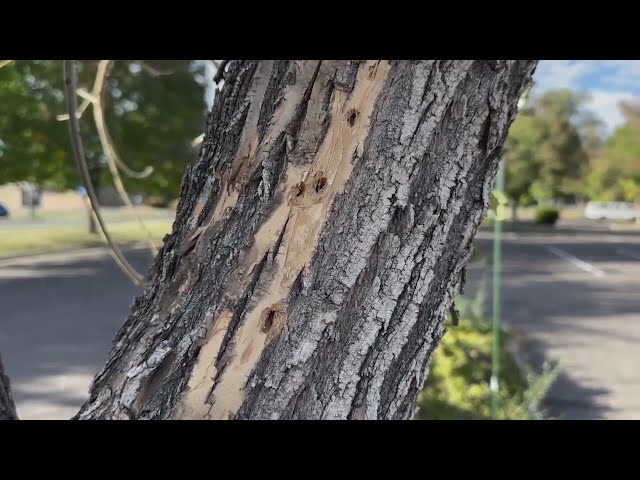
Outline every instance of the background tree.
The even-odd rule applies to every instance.
[[[506,189],[510,198],[514,203],[514,217],[516,205],[529,204],[533,200],[540,202],[563,199],[573,199],[581,190],[581,179],[589,161],[576,122],[585,99],[583,95],[567,90],[553,90],[534,97],[531,107],[524,111],[515,122],[508,139],[506,152],[507,168]]]
[[[56,120],[56,115],[65,112],[64,92],[59,61],[14,61],[0,69],[0,103],[2,110],[0,117],[0,155],[3,167],[0,171],[0,184],[17,181],[26,181],[45,186],[52,186],[64,188],[73,188],[77,186],[77,175],[69,155],[69,142],[67,129],[65,124]],[[87,154],[90,166],[96,167],[96,149],[89,148]],[[93,143],[90,132],[84,131],[89,146]]]
[[[91,385],[90,397],[76,418],[412,418],[417,396],[426,378],[429,361],[443,334],[443,322],[452,301],[462,269],[470,257],[476,229],[485,214],[503,145],[519,99],[535,68],[536,61],[351,61],[230,61],[224,86],[216,97],[197,162],[189,166],[183,182],[176,220],[153,267],[145,292],[133,304],[129,318],[115,338],[108,362]]]
[[[531,188],[532,196],[538,201],[543,201],[561,199],[572,199],[579,190],[582,173],[589,162],[577,128],[572,120],[579,113],[579,108],[584,101],[585,97],[569,90],[547,91],[536,100],[535,106],[536,114],[544,125],[546,130],[545,137],[539,148],[538,158],[539,166],[538,175]]]
[[[577,127],[582,141],[583,147],[589,158],[595,158],[600,152],[604,144],[606,137],[606,126],[602,119],[598,117],[595,113],[589,110],[583,110],[579,116],[577,122]]]
[[[506,172],[506,193],[511,201],[512,209],[512,220],[517,220],[517,207],[522,206],[528,206],[534,202],[531,192],[531,188],[537,176],[539,165],[537,157],[539,147],[545,138],[546,130],[544,125],[531,109],[527,109],[520,112],[513,124],[506,142],[505,162]]]
[[[144,180],[124,177],[126,186],[133,191],[160,196],[166,199],[177,198],[183,171],[194,156],[191,140],[201,133],[205,112],[203,66],[185,60],[153,61],[116,61],[107,81],[105,102],[107,122],[113,141],[120,155],[133,170],[141,171],[147,166],[153,167],[153,174]],[[57,121],[56,117],[66,111],[60,61],[37,60],[33,61],[14,61],[0,69],[0,104],[3,110],[0,120],[0,157],[4,163],[0,174],[0,183],[23,181],[60,189],[75,189],[78,185],[78,176],[71,154],[66,122]],[[89,111],[81,123],[86,149],[86,155],[96,190],[100,183],[111,184],[111,180],[93,120]],[[79,62],[79,86],[90,92],[96,72],[97,61]]]
[[[622,102],[621,107],[625,117],[625,123],[614,131],[612,135],[605,141],[598,155],[593,160],[586,182],[588,194],[591,199],[605,201],[640,201],[640,105],[628,102]]]
[[[155,60],[144,62],[145,68],[138,62],[116,62],[107,84],[110,95],[106,116],[116,147],[131,168],[140,171],[150,165],[155,172],[148,178],[142,180],[125,177],[125,182],[130,190],[161,197],[167,200],[175,199],[179,196],[181,180],[187,165],[193,161],[197,153],[191,143],[194,138],[202,133],[206,112],[204,96],[204,68],[191,61]],[[153,64],[155,73],[145,70],[146,64]]]

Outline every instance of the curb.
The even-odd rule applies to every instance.
[[[89,253],[95,251],[96,253],[103,250],[107,251],[110,250],[108,244],[100,246],[87,247],[68,249],[64,249],[31,253],[9,256],[0,256],[0,262],[34,259],[45,256],[63,254]],[[128,250],[143,250],[148,247],[141,242],[122,247]]]
[[[614,234],[624,236],[633,236],[640,237],[640,230],[629,229],[613,226],[609,226],[605,228],[594,229],[577,227],[563,227],[565,226],[551,227],[521,226],[517,227],[503,225],[502,233],[529,235],[539,235],[580,236],[585,235],[589,236],[606,235]],[[488,233],[493,233],[493,226],[480,226],[477,232]]]

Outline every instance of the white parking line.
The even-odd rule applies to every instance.
[[[640,260],[640,254],[630,250],[624,247],[620,247],[615,251],[620,255],[625,256],[638,260]]]
[[[577,267],[581,269],[598,277],[602,277],[606,275],[605,272],[599,269],[591,264],[581,260],[565,251],[553,246],[548,246],[547,249],[549,252],[567,261]]]

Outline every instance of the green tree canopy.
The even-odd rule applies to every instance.
[[[518,115],[511,128],[506,144],[506,192],[509,198],[519,205],[525,205],[531,203],[532,199],[530,189],[537,175],[539,167],[536,156],[538,148],[542,143],[546,133],[543,123],[529,111],[523,111]]]
[[[191,61],[179,60],[161,61],[116,61],[105,86],[105,108],[108,127],[113,141],[122,159],[134,170],[142,170],[147,166],[154,167],[154,173],[147,179],[125,179],[125,183],[133,191],[171,197],[177,197],[182,174],[194,153],[189,141],[202,133],[206,111],[203,69]],[[62,62],[49,60],[34,61],[15,61],[0,70],[0,157],[3,167],[0,171],[0,184],[15,181],[27,181],[63,189],[76,187],[79,181],[71,155],[67,122],[55,119],[58,115],[67,113],[63,87]],[[88,109],[84,114],[81,123],[88,161],[92,169],[100,169],[106,181],[109,174],[104,167],[105,161],[91,113]],[[98,61],[80,61],[79,86],[91,92]]]
[[[625,117],[625,123],[614,131],[612,135],[608,138],[594,160],[586,181],[588,196],[594,200],[609,201],[640,201],[640,104],[622,102],[621,107]]]
[[[528,203],[534,199],[538,201],[566,198],[579,192],[582,175],[588,164],[587,154],[576,124],[576,119],[580,114],[585,97],[568,90],[553,90],[534,98],[531,106],[520,113],[512,126],[506,145],[507,193],[511,199],[519,204]]]

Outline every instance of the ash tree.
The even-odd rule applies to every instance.
[[[472,241],[489,203],[492,184],[519,97],[529,83],[537,62],[528,60],[314,61],[229,61],[208,120],[198,159],[188,167],[183,179],[176,219],[148,276],[145,292],[133,302],[128,318],[116,336],[106,364],[94,379],[88,399],[74,419],[408,419],[414,415],[416,398],[425,381],[431,356],[444,333],[443,324],[459,283],[460,275],[472,252]],[[11,416],[7,383],[3,376],[0,413]]]

